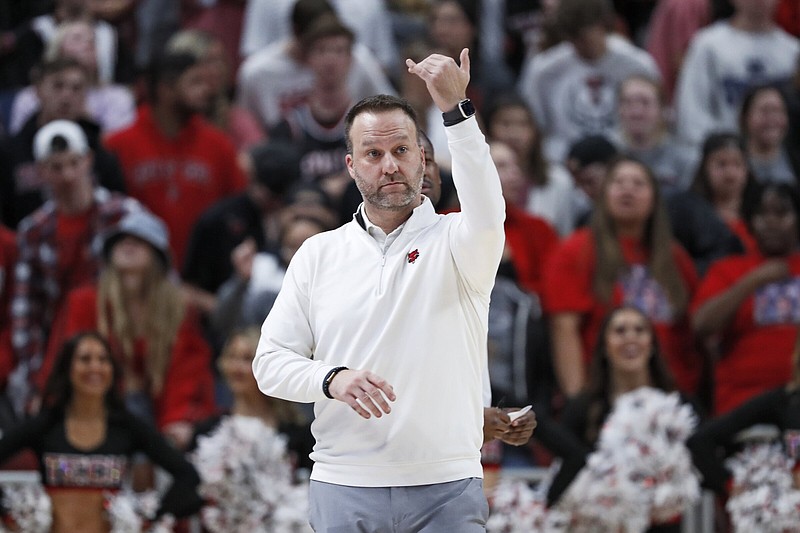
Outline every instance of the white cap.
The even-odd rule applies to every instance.
[[[89,149],[87,139],[81,127],[74,122],[66,120],[55,120],[47,124],[36,133],[33,143],[33,153],[36,161],[40,161],[49,157],[53,154],[54,150],[53,141],[60,136],[66,144],[66,147],[61,150],[57,148],[55,151],[67,151],[85,154]]]

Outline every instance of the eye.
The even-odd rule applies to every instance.
[[[396,149],[397,153],[404,154],[408,152],[409,151],[408,147],[404,146],[402,146]]]
[[[374,158],[378,157],[379,156],[379,152],[376,150],[370,150],[366,153],[367,157]]]

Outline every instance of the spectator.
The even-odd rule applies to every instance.
[[[563,392],[568,396],[576,395],[586,383],[586,368],[604,316],[615,306],[623,304],[639,307],[652,323],[664,350],[665,359],[681,390],[691,394],[695,392],[699,375],[699,366],[686,313],[687,304],[697,283],[696,273],[690,257],[673,239],[656,180],[647,167],[633,159],[621,157],[610,164],[607,175],[603,182],[589,228],[579,229],[554,252],[545,268],[543,287],[543,305],[549,318],[555,371]]]
[[[97,9],[102,2],[95,0],[91,2],[83,0],[55,0],[53,10],[37,17],[32,22],[32,26],[37,33],[47,49],[51,44],[58,32],[60,26],[65,23],[81,21],[91,24],[96,45],[94,49],[96,56],[95,64],[98,83],[109,83],[114,82],[126,84],[134,82],[134,68],[130,50],[126,46],[123,37],[111,23],[97,16],[103,14],[103,9]],[[132,0],[122,0],[127,2]]]
[[[12,305],[12,340],[18,365],[11,383],[17,410],[21,412],[29,398],[32,373],[39,370],[53,321],[58,314],[66,295],[70,289],[94,280],[99,268],[99,260],[95,247],[102,234],[128,213],[142,209],[138,202],[94,185],[90,174],[92,155],[88,142],[81,128],[73,122],[58,120],[49,123],[37,132],[33,142],[33,151],[50,199],[20,223],[17,234],[18,250]]]
[[[292,35],[268,46],[249,56],[242,65],[238,77],[238,102],[255,115],[266,129],[273,127],[292,109],[306,100],[314,82],[313,72],[303,64],[301,38],[318,16],[334,12],[327,0],[298,0],[292,11]],[[394,92],[379,64],[367,49],[357,43],[353,50],[353,66],[348,77],[348,85],[353,101],[374,94]]]
[[[184,30],[173,35],[167,43],[166,48],[169,53],[186,53],[194,55],[205,67],[207,82],[211,89],[211,95],[208,101],[208,105],[203,111],[205,118],[228,135],[241,153],[265,139],[265,132],[253,115],[245,109],[231,102],[233,91],[232,84],[235,79],[232,75],[232,64],[226,57],[222,41],[208,33],[197,30]]]
[[[235,249],[231,257],[235,268],[235,275],[220,287],[211,319],[215,334],[222,339],[227,338],[231,331],[239,327],[256,326],[263,322],[282,285],[286,271],[291,259],[305,240],[314,235],[333,229],[334,216],[333,211],[323,205],[318,205],[315,211],[309,205],[301,212],[292,213],[291,206],[287,206],[283,221],[278,253],[257,252],[254,242],[250,239],[244,242]]]
[[[667,203],[672,229],[676,238],[692,257],[698,272],[702,276],[714,261],[726,256],[755,250],[755,243],[742,217],[742,207],[744,202],[753,192],[756,182],[748,168],[741,139],[737,134],[723,132],[709,135],[704,143],[702,153],[691,188],[668,198]]]
[[[708,134],[715,130],[736,130],[737,117],[743,97],[749,88],[761,84],[785,82],[792,76],[800,49],[798,41],[775,25],[772,19],[777,0],[733,0],[734,12],[730,19],[719,21],[697,33],[692,40],[679,76],[676,99],[678,138],[692,147],[698,146]]]
[[[370,51],[387,74],[396,70],[397,53],[394,36],[389,24],[390,17],[385,0],[376,0],[365,3],[358,0],[331,0],[330,5],[335,9],[335,13],[346,26],[354,32],[356,43]],[[248,57],[274,43],[290,37],[293,25],[292,10],[297,0],[249,0],[247,7],[241,45],[241,56]]]
[[[135,123],[130,127],[109,137],[105,144],[119,159],[125,176],[126,190],[164,220],[170,230],[172,253],[176,265],[182,265],[192,227],[204,210],[218,200],[243,190],[247,183],[237,160],[236,149],[224,133],[206,122],[200,115],[208,105],[211,93],[203,64],[193,55],[165,53],[156,61],[150,80],[150,105],[141,106]]]
[[[132,123],[135,117],[135,104],[132,92],[127,86],[105,82],[101,82],[98,77],[95,35],[90,24],[84,21],[66,22],[59,26],[57,32],[49,44],[44,55],[44,61],[54,61],[61,58],[68,58],[77,61],[83,68],[86,74],[87,85],[82,108],[86,116],[98,124],[105,135],[123,128]],[[11,134],[18,132],[30,117],[42,105],[34,87],[29,86],[18,93],[11,110],[10,129]]]
[[[102,243],[104,266],[98,281],[70,291],[49,345],[48,358],[39,379],[45,379],[57,370],[52,365],[57,348],[63,340],[80,331],[96,329],[106,336],[121,358],[123,395],[128,410],[158,428],[179,448],[185,448],[192,434],[192,424],[211,415],[214,409],[211,351],[200,330],[197,313],[185,305],[178,285],[169,277],[170,251],[166,227],[159,219],[147,212],[138,212],[126,216],[105,237]]]
[[[278,215],[284,204],[284,195],[291,186],[299,180],[300,152],[295,146],[283,142],[271,141],[250,150],[251,164],[251,176],[247,189],[243,192],[216,202],[203,213],[193,227],[182,272],[188,290],[194,294],[192,298],[204,312],[210,312],[216,305],[214,294],[233,273],[232,256],[234,249],[246,240],[253,239],[253,248],[262,251],[278,251],[278,241],[281,229]]]
[[[666,120],[667,110],[663,92],[660,84],[652,78],[635,75],[624,80],[619,87],[617,114],[620,122],[613,138],[620,152],[640,160],[652,169],[666,198],[689,187],[694,163],[692,154],[684,147],[679,145],[669,132]]]
[[[748,162],[756,178],[761,182],[780,182],[797,185],[800,171],[800,148],[790,145],[788,135],[789,121],[787,100],[779,88],[772,86],[755,87],[745,95],[740,113],[740,128],[745,144]]]
[[[518,162],[515,152],[505,143],[498,141],[490,141],[490,153],[498,172],[506,206],[506,219],[504,225],[506,240],[498,274],[513,280],[526,290],[537,295],[542,291],[542,268],[546,260],[557,245],[559,238],[554,229],[544,219],[528,214],[513,203],[526,190],[526,181]]]
[[[714,375],[714,410],[716,414],[725,414],[756,395],[786,383],[791,375],[790,355],[800,321],[800,293],[797,289],[800,276],[800,255],[798,251],[800,200],[795,189],[785,184],[769,184],[760,188],[743,206],[744,218],[756,242],[757,250],[743,255],[721,259],[711,266],[698,289],[691,306],[692,327],[700,339],[714,339],[717,347]]]
[[[615,17],[609,0],[560,0],[556,17],[558,26],[567,41],[533,57],[525,66],[517,88],[532,109],[544,136],[544,151],[549,160],[563,163],[569,146],[581,137],[591,134],[611,134],[616,125],[617,87],[620,82],[635,74],[658,78],[658,72],[653,60],[647,53],[621,38],[608,33]]]
[[[41,127],[54,120],[68,120],[79,124],[93,153],[92,172],[95,183],[112,191],[124,192],[125,185],[121,170],[115,158],[103,148],[100,137],[101,133],[100,127],[85,115],[84,103],[88,82],[86,71],[75,60],[63,58],[43,63],[34,70],[34,85],[40,107],[24,124],[21,130],[13,136],[0,140],[0,184],[2,191],[0,195],[0,209],[5,224],[15,229],[21,220],[41,206],[47,198],[43,178],[39,172],[33,155],[33,139]]]
[[[571,146],[567,155],[566,166],[571,174],[574,184],[571,210],[573,227],[579,227],[587,224],[591,215],[594,204],[598,201],[604,178],[607,174],[609,164],[618,154],[617,149],[606,137],[597,135],[590,135],[579,140]]]
[[[133,455],[141,452],[172,475],[172,482],[159,501],[156,518],[168,513],[176,517],[188,516],[199,511],[202,501],[197,491],[200,480],[196,471],[159,433],[128,410],[119,394],[117,386],[123,379],[122,364],[115,359],[111,348],[104,338],[96,332],[82,332],[68,339],[59,349],[53,372],[44,391],[44,408],[39,414],[4,432],[0,445],[0,460],[4,461],[20,450],[27,448],[35,452],[41,479],[51,502],[53,532],[86,531],[108,531],[107,493],[121,490],[129,480]]]
[[[542,151],[542,137],[536,125],[535,118],[524,100],[512,93],[508,93],[493,100],[484,116],[489,138],[506,143],[514,150],[526,180],[525,190],[522,197],[510,203],[526,210],[530,214],[544,218],[555,228],[563,238],[574,230],[573,208],[574,187],[571,175],[562,165],[547,161]]]
[[[351,97],[346,83],[352,64],[353,34],[335,16],[328,14],[317,18],[303,35],[301,45],[304,64],[314,73],[314,83],[306,102],[287,112],[283,121],[270,131],[271,138],[284,140],[298,146],[301,152],[300,169],[300,181],[320,184],[337,205],[350,181],[344,162],[346,151],[344,128],[344,117],[351,104]]]

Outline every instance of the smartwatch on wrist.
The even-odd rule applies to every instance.
[[[454,109],[443,113],[442,114],[445,126],[451,126],[459,123],[473,116],[476,112],[475,108],[470,99],[467,98],[460,101]]]

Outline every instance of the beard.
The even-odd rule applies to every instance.
[[[399,179],[374,184],[369,182],[353,168],[355,182],[365,202],[377,208],[385,210],[397,211],[402,210],[410,205],[420,197],[422,186],[424,166],[421,162],[415,172],[415,176],[410,182]],[[399,184],[404,187],[404,191],[388,192],[383,190],[382,186],[390,183]],[[402,174],[396,174],[395,177],[402,178]]]

